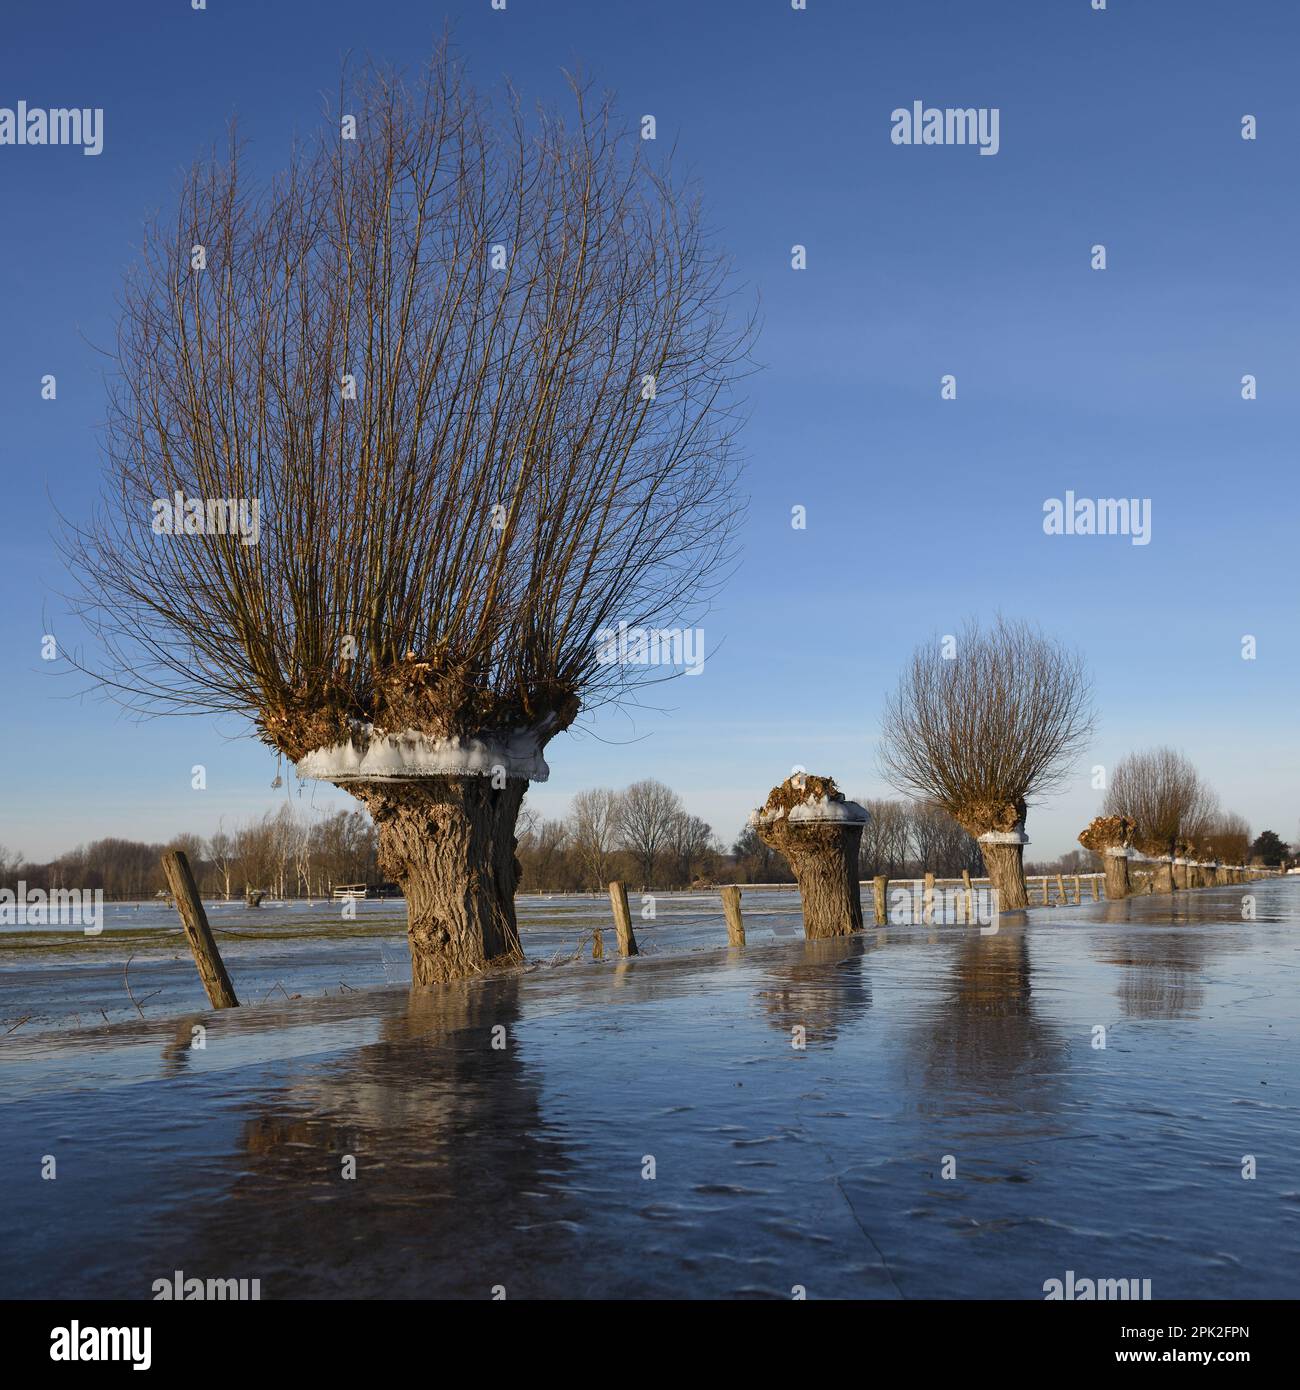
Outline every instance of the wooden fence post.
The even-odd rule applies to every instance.
[[[1058,890],[1059,902],[1063,904],[1068,901],[1065,887],[1062,875],[1057,873],[1056,880]]]
[[[884,875],[877,875],[873,879],[874,910],[876,925],[883,926],[887,924],[887,899],[888,877]]]
[[[163,870],[208,999],[214,1009],[238,1007],[239,1003],[228,974],[217,948],[186,856],[182,851],[168,851],[161,859]]]
[[[961,874],[965,890],[966,920],[968,924],[974,921],[974,903],[972,882],[969,869],[962,869]]]
[[[741,909],[741,888],[736,885],[728,885],[721,888],[721,895],[727,929],[729,946],[744,946],[746,942],[745,931]]]
[[[626,886],[624,882],[614,881],[609,884],[609,893],[620,951],[623,957],[637,956],[638,950],[633,930]]]
[[[934,898],[935,876],[933,872],[926,872],[924,876],[923,905],[923,921],[927,923],[934,923]]]
[[[1097,875],[1091,875],[1090,879],[1093,901],[1100,901],[1099,881]]]

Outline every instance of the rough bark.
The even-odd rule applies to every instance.
[[[519,876],[514,828],[527,781],[510,777],[500,789],[483,776],[446,776],[399,782],[348,783],[346,788],[369,808],[378,832],[380,868],[399,883],[406,897],[413,984],[426,985],[469,977],[489,968],[519,965],[523,960],[513,903]]]
[[[1151,892],[1156,893],[1166,893],[1173,892],[1175,887],[1173,872],[1174,867],[1171,863],[1164,860],[1158,860],[1153,866],[1151,878]]]
[[[863,928],[858,875],[859,848],[863,829],[862,824],[822,823],[792,824],[779,822],[774,825],[757,827],[760,839],[785,854],[800,889],[806,938],[814,939],[846,935]]]
[[[761,841],[785,855],[800,888],[806,939],[815,939],[846,935],[863,928],[859,881],[859,851],[866,815],[855,803],[847,802],[831,778],[801,773],[774,787],[753,823]],[[824,819],[791,820],[788,813],[803,806],[824,807]],[[843,814],[860,816],[861,820],[841,819]]]
[[[1102,857],[1105,876],[1106,898],[1116,900],[1126,898],[1132,891],[1127,854],[1111,854],[1111,850],[1127,850],[1135,827],[1132,818],[1122,816],[1096,817],[1078,837],[1080,843],[1086,848]]]
[[[1104,854],[1105,889],[1107,899],[1121,899],[1129,896],[1131,889],[1129,874],[1129,864],[1127,855]]]
[[[997,906],[999,911],[1010,911],[1026,909],[1029,905],[1027,888],[1023,867],[1024,845],[1018,844],[981,842],[980,847],[992,886],[997,894]]]

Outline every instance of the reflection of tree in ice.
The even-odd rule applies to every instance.
[[[922,1017],[913,1031],[914,1049],[923,1066],[925,1088],[943,1095],[967,1092],[1023,1107],[1032,1090],[1054,1086],[1064,1042],[1056,1029],[1038,1016],[1032,995],[1030,958],[1025,928],[1003,925],[995,934],[969,933],[958,944],[946,984],[933,1008],[921,1001]]]
[[[791,947],[785,959],[766,968],[769,983],[759,987],[758,994],[771,1024],[783,1033],[802,1025],[808,1046],[835,1040],[839,1029],[871,1006],[871,989],[866,973],[865,955],[870,937],[861,936],[815,939],[802,942],[802,949]]]
[[[1177,1019],[1194,1017],[1204,1005],[1206,967],[1212,956],[1245,948],[1250,939],[1247,930],[1221,925],[1223,902],[1208,903],[1193,896],[1176,895],[1162,900],[1157,916],[1147,902],[1129,900],[1106,903],[1103,918],[1108,925],[1122,926],[1119,932],[1102,931],[1095,939],[1093,949],[1099,959],[1120,969],[1115,993],[1123,1016],[1142,1019]],[[1204,929],[1213,921],[1213,933]]]
[[[546,1265],[574,1261],[571,1234],[579,1215],[557,1181],[570,1164],[560,1144],[543,1123],[537,1076],[523,1063],[512,1031],[520,1016],[518,977],[411,991],[406,1011],[382,1020],[382,1041],[287,1080],[276,1102],[261,1101],[242,1131],[243,1169],[202,1220],[186,1261],[195,1269],[243,1270],[262,1279],[263,1297],[340,1297],[490,1296],[493,1285],[505,1285],[509,1296],[548,1292]],[[355,1179],[342,1177],[346,1155],[355,1156]]]

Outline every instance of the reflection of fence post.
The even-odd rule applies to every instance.
[[[729,946],[744,946],[746,942],[741,906],[741,888],[735,885],[728,885],[721,888],[721,897],[726,921]]]
[[[884,875],[876,875],[873,880],[874,911],[876,924],[880,926],[887,925],[887,899],[888,877]]]
[[[626,886],[624,882],[617,881],[609,883],[609,893],[621,956],[628,957],[638,955],[638,950],[633,930]]]
[[[214,1009],[238,1007],[238,1001],[228,974],[218,951],[185,854],[180,851],[169,851],[162,857],[162,865],[169,889],[181,918],[185,934],[196,963],[208,1000]]]

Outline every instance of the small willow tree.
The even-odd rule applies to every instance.
[[[999,617],[987,631],[970,622],[950,649],[937,642],[917,648],[883,716],[880,758],[883,773],[897,789],[938,804],[978,840],[1001,909],[1020,909],[1029,905],[1023,869],[1024,826],[1029,798],[1040,797],[1060,787],[1092,733],[1091,686],[1081,657],[1022,622],[1008,622]]]
[[[1128,817],[1134,824],[1132,842],[1145,854],[1158,860],[1152,882],[1153,892],[1170,892],[1176,885],[1174,858],[1185,858],[1183,851],[1194,833],[1203,833],[1212,812],[1214,798],[1186,756],[1170,748],[1162,748],[1129,754],[1114,767],[1103,806],[1104,815]],[[1177,886],[1186,886],[1187,876],[1179,873]]]
[[[344,84],[338,113],[277,179],[257,184],[237,143],[184,178],[175,222],[152,225],[123,300],[107,434],[109,485],[95,518],[71,531],[74,605],[108,655],[82,664],[138,710],[246,715],[259,737],[310,776],[337,782],[368,807],[378,828],[382,867],[405,888],[414,980],[440,982],[521,957],[514,913],[516,818],[528,781],[548,775],[541,750],[585,708],[620,698],[649,668],[622,661],[608,630],[689,622],[727,565],[734,520],[735,387],[753,325],[730,322],[728,266],[709,243],[696,196],[648,161],[642,141],[575,82],[568,117],[481,99],[444,47],[414,83],[375,68]],[[221,500],[242,499],[258,526],[221,527]]]
[[[1081,845],[1102,858],[1104,871],[1106,896],[1109,901],[1128,897],[1131,891],[1128,863],[1135,825],[1131,818],[1123,816],[1098,816],[1077,836]]]
[[[869,814],[860,804],[846,799],[832,778],[797,772],[771,790],[764,804],[751,815],[751,823],[762,841],[785,856],[799,885],[806,939],[816,939],[850,934],[863,928],[859,878],[860,843]]]

